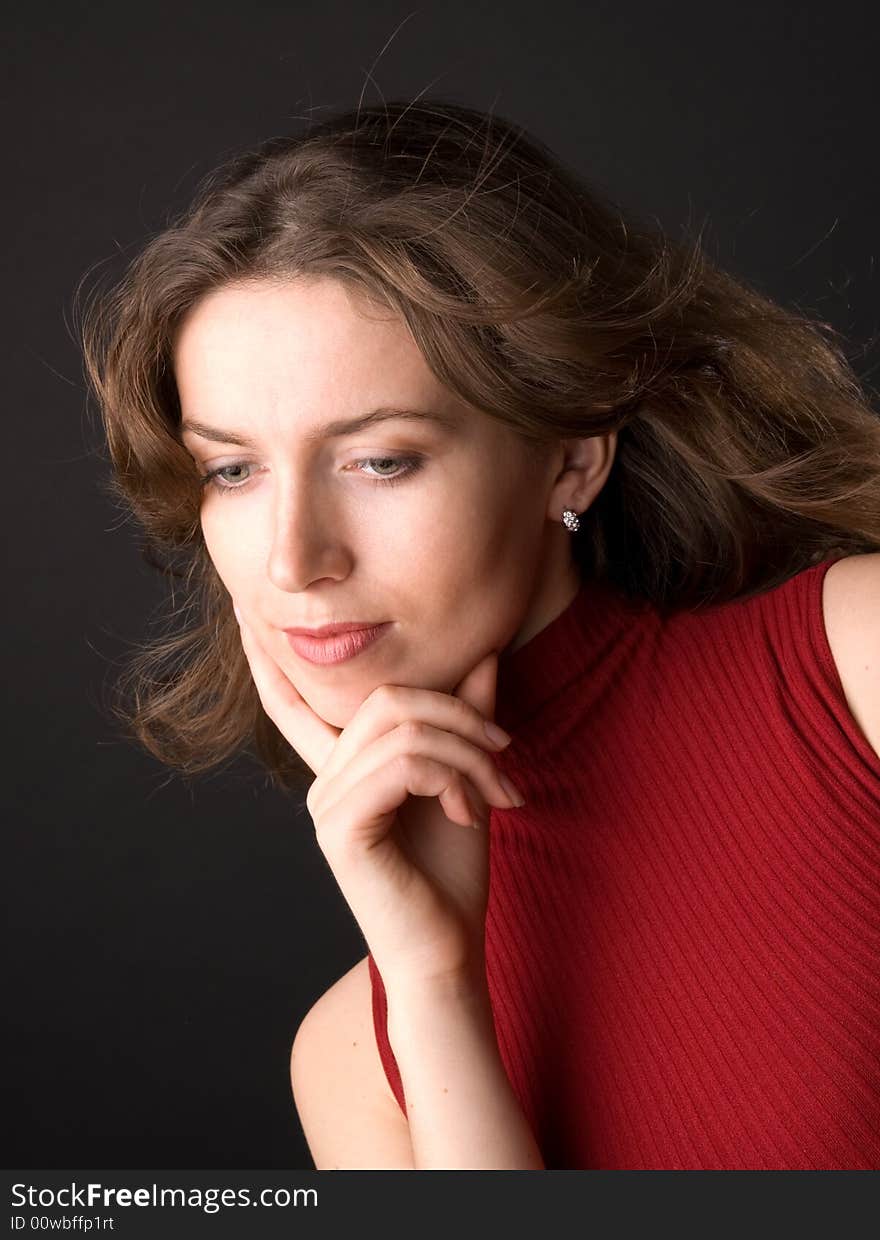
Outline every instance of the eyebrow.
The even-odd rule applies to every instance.
[[[353,434],[380,422],[396,419],[436,423],[448,429],[454,429],[459,424],[453,417],[433,411],[421,411],[395,408],[384,406],[354,418],[329,422],[307,433],[304,438],[310,442]],[[252,439],[230,430],[213,427],[191,418],[181,420],[180,429],[192,432],[202,438],[220,443],[226,443],[251,449],[257,446]]]

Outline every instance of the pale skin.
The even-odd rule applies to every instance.
[[[366,1166],[376,1141],[388,1143],[387,1165],[421,1168],[541,1168],[542,1158],[505,1074],[494,1034],[484,969],[483,937],[488,888],[487,805],[507,810],[521,798],[501,783],[491,756],[508,742],[488,736],[485,725],[493,720],[498,654],[528,640],[566,607],[578,588],[562,509],[583,513],[605,482],[614,454],[615,436],[558,442],[539,454],[503,424],[458,399],[435,379],[404,325],[331,280],[298,280],[224,287],[206,297],[185,318],[175,344],[175,371],[183,417],[182,439],[202,475],[218,467],[236,495],[205,486],[201,520],[206,546],[240,616],[242,642],[264,709],[316,775],[306,797],[317,838],[383,976],[389,1003],[389,1029],[409,1102],[405,1134],[389,1120],[387,1085],[377,1094],[376,1052],[360,1082],[371,1081],[376,1127],[349,1145],[351,1106],[340,1120],[338,1141],[311,1084],[321,1073],[306,1031],[322,1024],[311,1012],[295,1042],[314,1069],[293,1088],[316,1166]],[[394,622],[383,640],[346,663],[317,667],[292,652],[281,627],[346,621]],[[319,427],[387,407],[439,413],[448,422],[390,418],[356,432],[323,437]],[[374,481],[415,456],[422,465],[394,485]],[[363,1024],[368,994],[360,984],[356,1010],[338,1005],[337,1016]]]
[[[486,733],[494,713],[498,653],[522,645],[570,604],[579,586],[561,511],[585,512],[607,479],[616,446],[615,436],[557,441],[538,454],[503,424],[462,402],[433,376],[404,325],[331,280],[296,280],[228,286],[205,297],[186,317],[176,340],[175,371],[184,421],[182,439],[200,472],[225,471],[204,493],[201,521],[208,552],[240,616],[242,643],[263,708],[316,775],[306,798],[318,841],[383,976],[389,1003],[389,1032],[408,1101],[405,1121],[384,1079],[373,1038],[365,960],[340,979],[311,1010],[297,1034],[292,1061],[293,1093],[316,1166],[497,1169],[542,1168],[540,1152],[506,1077],[495,1038],[484,971],[483,936],[488,887],[488,832],[470,825],[517,803],[499,779],[491,756],[507,743]],[[858,670],[879,665],[874,610],[861,607],[859,626],[825,598],[837,665],[856,669],[843,685],[867,736],[880,735],[877,682]],[[310,665],[291,649],[281,627],[347,621],[393,622],[387,637],[352,660],[331,666]],[[320,428],[383,407],[439,413],[448,424],[398,417],[328,437]],[[850,583],[848,597],[878,600],[878,557],[859,557],[872,578]],[[842,589],[848,584],[841,564],[828,574]]]

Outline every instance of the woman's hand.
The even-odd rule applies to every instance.
[[[245,622],[240,623],[242,642],[264,710],[317,776],[305,800],[315,824],[317,840],[356,919],[386,984],[483,984],[483,947],[488,888],[488,804],[505,809],[523,802],[506,789],[490,756],[508,742],[491,739],[484,726],[494,714],[498,654],[491,652],[475,665],[451,694],[394,685],[380,685],[366,698],[344,730],[337,729],[315,714]]]

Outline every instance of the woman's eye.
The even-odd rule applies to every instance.
[[[380,485],[392,485],[416,473],[423,465],[423,457],[410,455],[402,457],[380,457],[366,458],[353,462],[352,467],[354,471]],[[200,476],[200,482],[203,487],[210,485],[213,490],[227,494],[247,490],[251,477],[243,472],[254,468],[250,462],[233,462],[210,470]]]
[[[385,482],[392,483],[403,479],[416,471],[422,464],[422,457],[407,457],[367,458],[354,463],[358,467],[365,465],[376,472],[364,475],[378,482]]]
[[[208,471],[199,478],[202,486],[212,485],[214,489],[221,491],[241,490],[248,480],[236,480],[235,471],[250,469],[250,465],[245,462],[235,462]],[[222,481],[223,477],[232,472],[232,481]]]

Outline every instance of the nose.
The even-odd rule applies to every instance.
[[[351,553],[347,547],[343,523],[338,512],[329,507],[329,501],[303,486],[289,486],[276,496],[273,508],[271,543],[267,564],[268,577],[276,587],[287,592],[300,592],[319,579],[343,580],[351,570]]]

